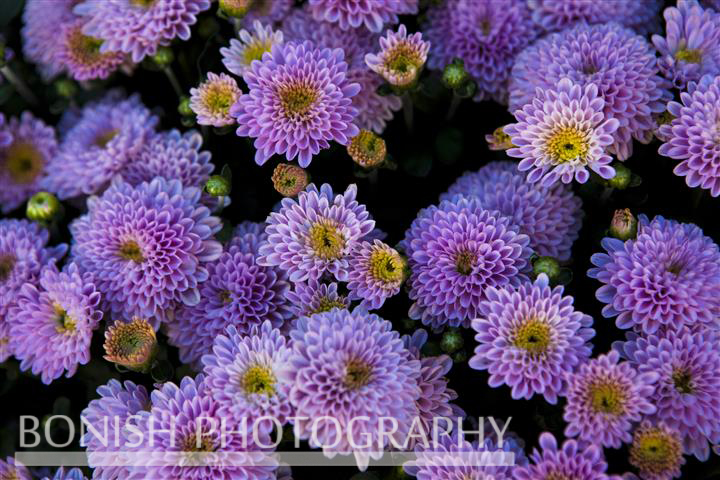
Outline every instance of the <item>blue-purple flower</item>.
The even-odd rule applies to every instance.
[[[353,250],[350,255],[347,287],[350,293],[350,300],[361,300],[361,306],[367,309],[377,309],[381,307],[387,298],[397,294],[406,277],[407,264],[397,251],[379,240],[373,242],[361,241]]]
[[[44,476],[42,480],[89,480],[83,473],[80,468],[65,469],[64,467],[59,467],[56,471],[52,478]]]
[[[422,39],[422,34],[418,32],[408,36],[405,25],[401,24],[396,33],[389,29],[385,36],[379,39],[381,50],[377,54],[373,53],[366,54],[365,61],[368,67],[382,77],[392,86],[402,88],[408,88],[415,84],[426,61],[428,52],[431,44]]]
[[[77,3],[77,0],[56,0],[48,2],[47,0],[26,0],[23,14],[22,45],[24,57],[37,64],[40,70],[46,78],[55,76],[64,69],[64,63],[58,59],[58,53],[62,48],[62,44],[57,41],[58,30],[71,23],[78,17],[72,13],[73,6]]]
[[[641,35],[658,29],[659,23],[656,18],[662,5],[662,0],[613,0],[609,3],[584,0],[528,0],[528,5],[532,12],[533,20],[546,31],[559,31],[579,23],[597,24],[611,22],[617,22],[631,28]]]
[[[292,290],[287,293],[287,298],[296,317],[310,316],[315,314],[329,311],[334,308],[345,309],[349,308],[350,302],[346,297],[338,293],[338,284],[334,282],[328,283],[321,283],[316,280],[310,280],[307,282],[294,282]]]
[[[28,469],[23,465],[15,461],[14,457],[10,456],[4,460],[0,459],[0,478],[4,479],[19,480],[32,480],[32,477]]]
[[[418,0],[363,1],[359,2],[351,0],[309,0],[309,8],[315,19],[332,23],[336,23],[344,30],[350,30],[363,26],[373,32],[380,32],[385,24],[394,24],[398,22],[398,15],[405,14],[415,14],[418,10]]]

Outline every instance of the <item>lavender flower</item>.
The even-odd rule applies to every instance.
[[[66,65],[58,59],[58,53],[62,48],[62,44],[57,41],[58,30],[71,23],[77,18],[72,12],[73,6],[78,2],[74,0],[56,0],[49,2],[45,0],[26,0],[23,15],[22,44],[24,57],[38,65],[44,77],[49,78],[60,73]]]
[[[294,0],[283,0],[261,1],[249,0],[249,8],[242,19],[242,23],[247,28],[253,24],[258,20],[266,24],[273,24],[281,21],[293,10]],[[248,0],[230,0],[240,3],[244,2],[248,3]]]
[[[377,309],[381,307],[387,298],[397,294],[406,277],[407,264],[397,251],[379,240],[372,242],[365,241],[358,244],[351,252],[349,262],[348,283],[347,287],[350,293],[350,300],[362,300],[360,305],[367,309]]]
[[[45,477],[41,480],[89,480],[83,474],[81,469],[77,468],[67,469],[66,471],[64,467],[59,467],[56,471],[52,478],[48,477]]]
[[[418,0],[398,0],[367,2],[355,2],[351,0],[309,0],[309,8],[316,20],[336,23],[345,31],[363,26],[373,32],[380,32],[384,25],[398,23],[398,14],[415,14],[418,10]]]
[[[266,223],[243,221],[234,228],[231,241],[232,245],[238,248],[244,253],[252,253],[253,255],[257,255],[261,244],[266,241],[267,237],[265,233]]]
[[[633,440],[630,450],[630,463],[638,469],[642,478],[649,480],[670,480],[681,475],[680,468],[685,462],[683,454],[681,437],[677,431],[668,427],[665,423],[661,422],[655,425],[648,421],[643,421],[633,434]]]
[[[396,95],[379,95],[376,90],[383,82],[382,78],[365,67],[366,68],[354,68],[348,71],[347,77],[350,82],[359,84],[361,88],[357,95],[352,98],[352,106],[357,109],[358,114],[354,122],[359,128],[370,130],[378,134],[383,132],[387,122],[393,118],[394,112],[399,110],[402,106],[402,100]]]
[[[271,52],[273,46],[283,44],[283,31],[275,31],[269,26],[265,27],[260,21],[255,20],[252,25],[254,33],[244,29],[240,30],[238,34],[239,39],[230,39],[230,46],[221,48],[220,52],[223,58],[223,63],[228,70],[232,73],[239,76],[243,76],[244,72],[250,68],[251,63],[255,60],[261,61],[264,53]]]
[[[57,59],[75,80],[81,81],[106,78],[118,68],[124,61],[126,57],[123,53],[115,52],[100,53],[102,41],[82,33],[84,22],[80,19],[61,25],[60,38],[60,46],[57,53]]]
[[[377,54],[368,53],[365,57],[365,61],[368,67],[383,77],[390,85],[401,88],[408,88],[415,84],[426,61],[430,46],[428,42],[422,40],[422,34],[418,32],[408,36],[405,25],[401,24],[396,32],[388,30],[385,37],[380,38],[381,51]]]
[[[335,308],[341,309],[347,309],[350,305],[350,301],[344,296],[338,294],[338,287],[337,283],[320,283],[316,280],[310,280],[306,283],[302,282],[295,282],[292,290],[287,293],[287,297],[293,311],[293,315],[297,317],[310,316],[316,314],[330,311]]]
[[[662,5],[662,0],[613,0],[609,3],[605,2],[594,2],[586,0],[565,0],[561,2],[550,0],[529,0],[528,5],[532,12],[533,20],[546,31],[559,31],[578,23],[598,24],[610,22],[620,23],[643,35],[658,28],[659,24],[656,19]]]
[[[32,480],[32,477],[28,469],[23,465],[15,461],[14,457],[10,456],[4,461],[0,458],[0,478],[14,480]]]
[[[230,115],[230,107],[236,103],[241,96],[242,92],[233,78],[223,73],[217,74],[210,72],[207,75],[207,80],[198,87],[190,90],[191,95],[190,100],[190,107],[197,116],[197,122],[201,125],[208,125],[219,127],[235,124],[234,118]]]

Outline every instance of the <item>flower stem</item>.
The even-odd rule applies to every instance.
[[[172,69],[169,65],[163,68],[163,71],[167,77],[176,93],[180,99],[184,94],[179,82]]]
[[[23,80],[16,75],[10,68],[7,64],[0,69],[0,71],[4,77],[12,84],[15,89],[25,101],[29,104],[34,106],[38,104],[38,100],[32,92],[23,81]]]
[[[404,117],[405,122],[407,131],[411,134],[413,131],[413,105],[412,100],[409,93],[404,93],[402,96],[402,101]]]
[[[462,98],[453,91],[452,99],[445,120],[450,121],[454,116],[461,102]]]

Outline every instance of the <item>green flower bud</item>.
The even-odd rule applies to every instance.
[[[615,169],[616,173],[614,177],[608,180],[609,185],[614,188],[621,190],[626,188],[631,185],[632,179],[632,174],[631,170],[624,165],[620,163],[616,163],[612,166]]]
[[[445,352],[449,354],[455,352],[459,350],[463,347],[464,343],[463,337],[458,329],[450,329],[444,333],[441,339],[440,344],[440,348]]]
[[[609,233],[614,237],[623,241],[637,237],[638,221],[627,207],[626,209],[620,209],[615,211],[610,226]]]
[[[162,68],[163,68],[171,64],[174,60],[174,55],[172,49],[168,47],[159,47],[156,53],[151,57],[155,64]]]
[[[444,68],[442,76],[443,84],[448,88],[453,89],[457,89],[463,86],[469,79],[469,75],[465,69],[463,60],[456,58]]]
[[[48,222],[58,217],[62,211],[62,205],[53,194],[46,192],[39,192],[32,196],[28,201],[26,209],[26,215],[29,220],[40,222]]]
[[[77,92],[77,86],[75,82],[67,78],[62,78],[55,81],[54,85],[56,93],[61,97],[66,98],[72,98]]]
[[[555,258],[548,256],[539,256],[533,264],[533,271],[536,276],[543,273],[546,274],[551,282],[557,280],[561,273],[561,268],[558,262]]]
[[[196,115],[193,111],[190,106],[190,98],[187,96],[183,96],[180,100],[178,107],[178,111],[181,115],[190,117]]]
[[[229,195],[231,191],[231,184],[228,179],[220,175],[212,175],[208,180],[205,185],[205,189],[210,195],[218,197],[225,196]]]

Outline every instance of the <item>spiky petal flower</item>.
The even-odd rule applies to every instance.
[[[668,82],[659,76],[654,51],[644,38],[615,23],[588,25],[582,23],[563,31],[545,36],[519,54],[512,69],[510,84],[510,110],[515,111],[532,102],[538,88],[543,90],[554,89],[564,77],[583,87],[593,84],[604,101],[603,113],[606,119],[616,119],[620,124],[613,134],[614,141],[608,151],[617,155],[621,161],[631,156],[633,138],[647,144],[652,139],[655,122],[652,115],[664,111],[666,102],[671,98]]]
[[[197,20],[197,15],[211,6],[210,0],[85,0],[73,9],[74,13],[82,16],[86,22],[83,34],[103,40],[100,52],[123,52],[131,55],[132,61],[138,64],[145,56],[155,54],[159,46],[168,44],[174,39],[188,40],[190,36],[190,28]]]
[[[595,334],[590,316],[575,310],[573,306],[573,297],[563,295],[563,286],[550,288],[548,277],[541,273],[534,283],[526,283],[515,289],[506,286],[501,288],[487,287],[486,300],[480,303],[476,319],[472,321],[472,327],[477,333],[475,339],[479,344],[475,349],[475,355],[469,360],[470,367],[479,370],[488,370],[490,387],[497,387],[504,384],[512,388],[512,399],[530,399],[536,394],[542,395],[549,403],[556,404],[558,396],[564,396],[567,388],[566,373],[575,371],[591,355],[592,345],[588,342]]]
[[[633,434],[633,441],[630,447],[629,458],[630,463],[638,469],[642,478],[648,480],[670,480],[681,475],[680,468],[685,462],[683,454],[681,437],[677,431],[669,427],[663,422],[654,425],[648,421],[643,421]]]
[[[610,9],[606,3],[583,0],[566,0],[559,2],[552,0],[528,0],[528,5],[532,12],[533,20],[546,31],[559,31],[579,23],[597,24],[611,22],[617,22],[631,28],[640,34],[645,34],[658,28],[659,24],[656,19],[662,6],[662,0],[614,0]]]
[[[458,178],[440,198],[441,201],[451,199],[457,194],[477,197],[483,207],[492,210],[497,210],[502,214],[511,218],[521,231],[530,237],[530,245],[540,256],[550,256],[562,261],[569,260],[573,243],[578,237],[583,215],[581,199],[573,193],[569,185],[557,183],[550,187],[545,187],[536,183],[527,183],[524,175],[517,170],[517,165],[512,162],[496,161],[487,164],[475,172],[468,172]]]
[[[407,264],[397,251],[379,240],[372,242],[363,241],[354,248],[350,255],[348,281],[347,287],[350,293],[350,300],[362,300],[360,305],[367,309],[377,309],[381,307],[387,298],[397,294],[406,277]]]
[[[613,142],[613,135],[620,125],[616,118],[606,118],[604,112],[605,102],[599,94],[596,84],[588,84],[583,87],[564,77],[555,88],[545,90],[538,88],[534,99],[514,113],[518,123],[508,125],[503,129],[510,137],[513,147],[507,150],[508,155],[522,159],[518,166],[521,171],[530,171],[527,178],[528,182],[538,182],[547,187],[558,181],[569,183],[574,179],[583,184],[589,179],[588,168],[607,180],[615,175],[615,170],[609,165],[613,159],[605,151]]]
[[[416,82],[425,63],[430,46],[428,42],[422,40],[422,34],[418,32],[408,36],[405,25],[401,24],[396,32],[388,30],[385,37],[380,38],[381,51],[376,54],[368,53],[365,57],[365,61],[369,68],[379,74],[392,86],[404,88],[410,87]]]
[[[39,276],[38,285],[27,283],[20,289],[16,303],[9,309],[8,316],[11,346],[15,356],[21,361],[20,368],[25,371],[31,369],[34,374],[40,375],[43,383],[49,384],[65,372],[67,377],[73,376],[79,365],[87,364],[90,359],[90,344],[92,335],[103,315],[100,309],[100,294],[93,283],[92,276],[88,274],[82,275],[75,264],[71,264],[61,273],[52,265],[44,269]]]
[[[282,200],[280,210],[268,216],[266,229],[267,241],[260,247],[258,261],[260,265],[275,266],[286,272],[291,282],[317,280],[326,272],[332,274],[341,282],[347,279],[349,264],[349,254],[359,240],[372,231],[375,224],[364,206],[356,201],[357,186],[353,184],[348,187],[343,194],[334,195],[330,185],[324,184],[318,189],[312,183],[306,191],[299,194],[297,200],[286,198]]]
[[[445,326],[469,326],[472,319],[476,318],[481,301],[485,299],[487,287],[508,285],[516,286],[528,279],[524,272],[528,269],[531,252],[527,235],[521,234],[508,218],[495,211],[485,210],[476,198],[459,197],[451,201],[446,201],[422,210],[412,224],[403,241],[411,271],[409,296],[413,303],[409,312],[410,318],[420,320],[436,329]]]
[[[385,161],[387,154],[385,141],[379,135],[367,130],[361,130],[359,134],[352,138],[346,149],[353,160],[353,161],[362,167],[367,168],[377,167]]]
[[[0,135],[3,141],[0,147],[0,204],[3,213],[7,213],[24,203],[30,196],[41,189],[41,185],[49,170],[48,166],[57,153],[57,143],[54,129],[35,117],[30,112],[25,112],[18,118],[11,117],[5,125],[4,116],[0,122]]]
[[[9,456],[4,460],[0,459],[0,479],[19,480],[32,480],[32,476],[26,467],[18,462],[16,462],[13,456]]]
[[[145,372],[149,370],[152,365],[157,348],[157,343],[155,331],[149,321],[135,316],[129,323],[119,321],[109,327],[105,334],[104,350],[106,354],[104,358],[108,361],[135,371]]]
[[[311,447],[322,447],[325,455],[353,451],[358,466],[364,471],[371,455],[389,442],[386,434],[383,439],[378,432],[380,417],[391,417],[397,421],[399,432],[407,431],[415,411],[415,402],[419,396],[418,379],[420,371],[420,361],[411,360],[398,333],[393,331],[391,323],[361,309],[352,311],[336,310],[300,318],[290,334],[293,344],[290,373],[293,384],[289,397],[296,410],[296,416],[316,419],[312,422],[297,421],[293,427],[296,438],[309,439]],[[366,448],[352,448],[365,445],[372,445]],[[327,421],[328,417],[337,421]]]
[[[305,189],[309,182],[309,176],[306,170],[296,165],[285,163],[280,163],[275,168],[272,175],[273,186],[277,192],[286,197],[293,197]]]
[[[230,107],[235,104],[242,94],[242,93],[235,80],[231,77],[223,73],[217,74],[209,72],[206,81],[200,84],[199,88],[191,88],[190,107],[197,116],[197,122],[201,125],[208,125],[219,127],[235,124],[234,118],[230,115]]]
[[[684,325],[717,324],[717,318],[720,313],[720,249],[710,238],[705,236],[700,228],[692,224],[684,224],[658,216],[651,221],[644,215],[640,215],[637,238],[624,242],[611,238],[604,238],[601,245],[608,253],[595,254],[590,259],[596,267],[589,270],[588,275],[605,284],[596,291],[597,299],[606,304],[602,312],[605,318],[617,316],[616,325],[620,328],[637,328],[647,334],[654,334],[660,329],[678,329]]]
[[[627,342],[617,342],[612,346],[630,360],[633,367],[641,374],[654,373],[660,376],[655,392],[648,400],[657,406],[657,412],[647,418],[651,421],[664,422],[682,435],[684,452],[695,456],[703,462],[710,456],[710,445],[720,444],[720,339],[720,335],[716,329],[702,329],[694,333],[685,327],[674,332],[658,333],[645,338],[630,334]]]
[[[346,297],[338,293],[338,284],[334,282],[330,283],[320,283],[316,280],[309,280],[307,283],[303,282],[294,282],[292,290],[287,293],[288,300],[292,306],[293,313],[296,317],[311,316],[318,313],[328,312],[334,308],[345,309],[349,308],[350,302]]]
[[[76,21],[62,25],[60,32],[60,46],[57,54],[58,60],[68,72],[73,79],[81,81],[106,78],[118,68],[124,61],[126,57],[122,52],[100,52],[102,41],[81,33],[85,22],[81,18]]]
[[[705,74],[713,76],[720,74],[720,14],[710,9],[704,9],[694,0],[678,0],[677,7],[670,6],[666,8],[663,15],[666,22],[666,36],[653,35],[652,41],[660,56],[658,64],[663,75],[681,90],[685,88],[688,82],[697,81]]]
[[[58,54],[62,47],[61,43],[57,41],[58,30],[68,24],[73,23],[77,17],[71,11],[78,0],[56,0],[49,2],[45,0],[26,0],[23,14],[22,45],[24,57],[37,64],[40,70],[46,78],[54,76],[61,72],[64,68],[64,62],[59,61]]]
[[[352,98],[360,91],[360,85],[349,82],[343,53],[340,49],[316,48],[309,42],[297,43],[290,42],[274,46],[270,54],[264,55],[261,61],[253,62],[243,75],[250,91],[241,97],[231,110],[239,125],[237,135],[255,138],[255,162],[262,165],[274,154],[285,154],[288,160],[298,157],[299,164],[304,167],[310,164],[313,156],[321,150],[329,147],[329,140],[345,145],[358,132],[358,128],[352,123],[358,111],[351,106]],[[268,122],[266,118],[274,119]]]
[[[674,173],[679,176],[684,176],[688,186],[707,189],[714,198],[720,195],[720,131],[717,127],[720,123],[720,112],[716,107],[720,97],[720,77],[704,76],[698,83],[692,82],[688,85],[688,90],[680,95],[681,103],[673,101],[668,103],[668,111],[675,118],[658,129],[660,134],[665,143],[659,147],[659,154],[681,161],[674,169]],[[720,24],[720,12],[717,16]],[[716,46],[720,50],[720,42]]]
[[[273,46],[283,44],[283,32],[279,30],[275,32],[269,24],[266,28],[260,21],[255,20],[252,25],[254,33],[244,29],[240,30],[238,34],[239,40],[234,38],[230,40],[230,46],[221,48],[220,52],[223,58],[223,63],[228,70],[235,75],[242,76],[254,60],[261,60],[264,53],[271,51]]]
[[[105,307],[115,315],[127,319],[136,316],[146,318],[156,326],[165,316],[166,310],[179,304],[196,305],[200,300],[199,284],[208,278],[207,264],[220,256],[223,247],[211,237],[221,226],[219,218],[211,216],[209,209],[199,204],[201,190],[190,187],[184,188],[178,180],[167,181],[160,177],[134,187],[120,179],[115,179],[102,196],[88,199],[88,213],[74,221],[69,227],[74,238],[73,257],[82,270],[93,274],[98,288],[102,293]]]
[[[418,0],[401,0],[366,2],[355,2],[351,0],[309,0],[309,7],[316,20],[336,23],[344,30],[350,30],[363,26],[373,32],[380,32],[384,25],[398,23],[398,14],[415,14],[418,10]]]

